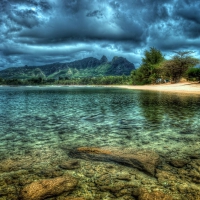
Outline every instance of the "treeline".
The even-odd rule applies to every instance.
[[[190,55],[194,52],[188,51],[179,51],[177,52],[175,51],[173,56],[169,60],[165,59],[163,55],[160,51],[155,48],[151,47],[149,51],[146,50],[144,53],[144,57],[142,59],[142,63],[139,68],[131,73],[132,84],[137,85],[148,84],[152,84],[166,82],[176,83],[178,82],[183,78],[194,81],[200,81],[200,69],[194,67],[199,63],[199,59],[193,57]]]
[[[0,78],[0,84],[3,85],[55,85],[53,84],[58,85],[119,85],[127,85],[131,84],[132,80],[131,81],[131,76],[127,76],[123,75],[124,76],[114,76],[94,77],[78,78],[74,79],[64,78],[60,77],[58,80],[52,79],[44,79],[40,77],[33,78],[29,79],[22,80],[18,79],[4,79]]]

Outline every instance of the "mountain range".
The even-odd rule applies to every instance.
[[[0,77],[6,79],[23,79],[38,78],[40,77],[46,79],[72,78],[94,77],[105,76],[113,76],[126,75],[130,75],[131,71],[135,69],[134,63],[129,62],[126,58],[120,57],[113,57],[112,61],[109,62],[106,56],[102,56],[100,60],[96,58],[90,57],[75,61],[66,63],[56,63],[39,66],[34,66],[14,67],[5,69],[0,72]]]

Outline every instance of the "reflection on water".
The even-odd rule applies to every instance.
[[[155,123],[162,124],[164,123],[168,127],[176,125],[181,127],[182,129],[184,128],[188,128],[188,126],[190,126],[196,129],[198,126],[199,118],[198,120],[199,112],[200,103],[198,97],[190,96],[183,96],[167,93],[169,94],[164,94],[152,92],[147,93],[143,92],[144,93],[140,93],[140,107],[143,109],[142,113],[145,118],[146,121],[150,123]]]
[[[127,199],[133,199],[138,198],[136,194],[126,194],[116,197],[118,192],[111,192],[111,189],[107,190],[100,189],[97,183],[92,186],[91,182],[86,174],[89,167],[96,174],[96,170],[100,169],[99,173],[104,171],[105,163],[84,160],[80,160],[81,164],[78,169],[68,170],[59,163],[70,159],[68,155],[69,151],[78,147],[95,147],[129,149],[152,150],[159,154],[164,164],[158,166],[159,170],[174,170],[174,166],[170,164],[169,157],[174,158],[188,159],[194,157],[199,163],[191,165],[196,174],[192,179],[192,174],[182,180],[184,185],[186,180],[193,184],[200,184],[196,181],[200,175],[199,167],[195,168],[194,166],[200,166],[199,157],[200,153],[199,145],[200,143],[200,125],[199,121],[200,111],[200,96],[180,95],[168,93],[138,91],[98,87],[19,87],[15,88],[7,87],[0,87],[0,157],[1,161],[0,168],[0,184],[8,189],[2,193],[0,188],[0,199],[17,199],[21,194],[23,187],[35,180],[58,177],[68,172],[75,177],[82,177],[79,183],[79,189],[73,191],[70,195],[87,199]],[[119,173],[117,169],[132,176],[133,170],[124,166],[114,164],[112,169],[114,174]],[[182,199],[186,192],[178,190],[178,186],[173,190],[168,188],[176,199]],[[149,189],[150,185],[157,187],[162,191],[164,186],[153,177],[153,183],[149,184],[144,183],[142,187]],[[65,193],[52,198],[61,199],[68,195]],[[142,179],[149,178],[146,174],[141,174]],[[5,183],[5,179],[10,179],[9,183]],[[197,186],[196,192],[193,196],[200,191]],[[92,193],[88,194],[87,190],[92,190]],[[141,172],[135,172],[139,177]],[[11,178],[16,175],[15,179]],[[157,171],[157,178],[159,174]]]

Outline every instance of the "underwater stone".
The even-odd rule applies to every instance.
[[[69,197],[65,198],[65,200],[85,200],[85,198],[79,197]]]
[[[200,172],[199,171],[200,167],[196,168],[198,169],[193,169],[189,172],[189,176],[192,177],[192,181],[196,183],[200,183]]]
[[[178,168],[182,168],[183,167],[191,161],[189,160],[180,159],[176,158],[178,159],[175,158],[173,159],[171,159],[170,162],[171,165]]]
[[[107,186],[111,184],[113,180],[110,175],[111,174],[106,173],[104,174],[102,174],[102,175],[98,177],[99,178],[95,180],[95,184],[97,184],[99,186]]]
[[[52,178],[59,177],[63,175],[63,171],[60,169],[55,169],[47,168],[45,169],[41,169],[40,171],[40,169],[36,171],[35,170],[35,174],[37,174],[38,176],[42,176],[41,175],[45,177],[46,178]]]
[[[169,195],[162,193],[164,192],[158,191],[150,192],[150,193],[146,191],[145,193],[143,190],[139,196],[138,200],[173,200],[173,198]]]
[[[127,181],[131,181],[131,177],[130,174],[117,174],[116,179],[121,180]]]
[[[158,182],[162,184],[163,186],[163,183],[167,181],[170,182],[170,181],[172,182],[177,180],[177,178],[176,174],[171,173],[170,171],[166,171],[157,169],[156,172],[157,170],[156,176],[158,180]]]
[[[200,154],[196,153],[198,154],[193,153],[195,154],[190,155],[188,156],[192,159],[200,159]]]
[[[21,194],[21,199],[24,200],[42,200],[48,197],[56,196],[61,194],[65,192],[69,192],[73,190],[76,186],[78,182],[77,180],[69,175],[66,175],[66,176],[50,179],[46,179],[33,182],[32,183],[27,185],[22,189]]]
[[[59,165],[60,168],[64,169],[73,170],[71,169],[76,169],[80,167],[80,162],[77,160],[70,160],[65,162],[64,162]]]
[[[92,147],[81,147],[70,151],[69,156],[76,158],[86,159],[100,161],[110,162],[114,162],[131,167],[136,168],[142,171],[144,171],[154,176],[156,167],[158,165],[159,159],[159,155],[156,153],[152,151],[144,150],[133,150],[119,149],[115,149],[107,148],[107,149]]]

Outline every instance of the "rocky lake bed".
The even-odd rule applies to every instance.
[[[50,200],[84,199],[88,200],[97,199],[115,199],[124,200],[139,199],[143,200],[150,199],[172,199],[177,200],[188,199],[195,200],[199,199],[200,193],[200,154],[188,154],[186,158],[174,157],[170,157],[170,155],[162,155],[146,150],[133,151],[121,149],[115,150],[103,148],[85,147],[81,147],[73,150],[68,154],[63,154],[64,149],[56,152],[47,150],[42,153],[39,150],[32,155],[26,155],[18,157],[13,157],[1,160],[0,165],[0,172],[1,176],[0,181],[0,199],[11,199],[15,200],[19,199],[28,200],[52,199]]]

